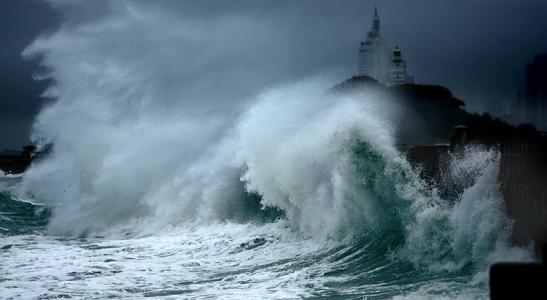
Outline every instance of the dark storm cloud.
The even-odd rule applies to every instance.
[[[16,148],[29,142],[28,137],[32,121],[43,101],[39,96],[45,88],[46,82],[36,82],[32,79],[32,75],[36,70],[38,61],[26,61],[21,57],[21,53],[29,43],[33,41],[37,35],[52,28],[57,22],[57,14],[51,10],[47,4],[40,1],[1,0],[0,5],[0,150],[6,148]]]
[[[20,53],[43,29],[55,27],[58,21],[57,12],[63,15],[64,26],[72,27],[98,19],[131,14],[138,19],[147,14],[181,19],[204,24],[228,21],[229,25],[239,21],[244,31],[236,40],[227,40],[232,50],[242,49],[248,64],[256,62],[271,74],[262,74],[268,81],[281,82],[334,70],[343,79],[356,73],[357,47],[370,28],[374,1],[137,1],[137,5],[131,1],[48,1],[53,10],[41,2],[8,0],[0,2],[2,15],[0,28],[2,44],[0,79],[0,148],[18,145],[26,141],[30,122],[43,101],[36,96],[44,89],[44,83],[31,82],[30,75],[36,67],[35,63],[21,60]],[[506,103],[510,101],[523,78],[525,65],[536,54],[547,51],[547,2],[542,0],[514,1],[510,0],[454,1],[418,0],[414,1],[385,0],[377,2],[382,24],[382,36],[392,44],[401,46],[407,59],[409,72],[416,77],[417,82],[441,84],[451,88],[457,96],[465,100],[471,109],[481,109],[484,103],[495,101]],[[220,66],[233,62],[212,59],[211,63]],[[251,39],[272,39],[272,44],[256,42]],[[211,33],[211,38],[222,39],[221,33]],[[271,49],[260,48],[259,45],[270,45]],[[223,43],[211,43],[221,48]],[[261,27],[254,31],[253,24]]]
[[[381,1],[385,36],[392,41],[398,41],[405,50],[410,70],[416,75],[418,81],[442,84],[449,87],[473,109],[481,109],[483,103],[512,101],[516,90],[524,78],[525,66],[534,56],[547,50],[547,2],[539,0],[517,1],[506,0],[493,1],[415,1],[403,10],[397,10],[397,6],[402,4],[401,1]]]

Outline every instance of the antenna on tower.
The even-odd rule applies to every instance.
[[[378,15],[377,7],[376,2],[374,8],[374,13],[372,25],[372,30],[369,32],[369,36],[373,38],[379,38],[380,36],[380,19]]]

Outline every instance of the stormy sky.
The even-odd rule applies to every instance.
[[[224,58],[208,57],[213,69],[216,64],[228,64],[225,53],[231,54],[235,63],[248,64],[248,70],[257,65],[256,74],[246,73],[240,80],[248,80],[248,76],[263,76],[272,82],[280,82],[312,76],[322,72],[335,72],[342,80],[356,74],[358,45],[370,28],[373,6],[377,3],[382,24],[381,32],[384,40],[401,47],[407,60],[408,70],[418,83],[442,84],[448,87],[473,110],[489,109],[495,103],[506,104],[513,100],[516,90],[523,82],[525,66],[535,55],[547,52],[547,0],[523,0],[435,1],[429,0],[333,1],[76,1],[0,0],[0,46],[0,149],[15,148],[27,143],[33,118],[44,104],[48,101],[40,96],[48,82],[33,80],[32,75],[38,72],[39,57],[23,59],[22,52],[40,34],[49,34],[61,28],[69,28],[104,18],[114,18],[129,13],[145,20],[148,13],[159,20],[173,18],[201,24],[201,28],[212,28],[218,32],[200,31],[201,38],[217,39],[215,51],[204,51],[204,55],[213,53],[222,54]],[[222,22],[234,25],[228,29],[231,38],[223,40],[223,32],[217,25]],[[124,39],[113,31],[111,39]],[[233,35],[234,28],[242,32],[238,35]],[[165,26],[176,23],[165,21]],[[199,55],[199,51],[189,54]]]

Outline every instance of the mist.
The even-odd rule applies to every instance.
[[[56,33],[40,37],[23,54],[29,58],[39,58],[48,72],[39,75],[41,79],[54,79],[45,95],[55,100],[40,112],[33,127],[32,140],[40,146],[53,145],[51,156],[35,165],[24,179],[24,191],[56,208],[49,227],[55,232],[78,234],[90,231],[98,231],[144,216],[167,213],[181,220],[194,218],[202,203],[216,197],[205,195],[226,180],[239,181],[240,170],[226,162],[231,148],[218,146],[226,140],[250,102],[266,90],[303,76],[297,64],[293,64],[290,57],[302,50],[300,44],[287,40],[291,36],[305,36],[308,31],[299,32],[288,26],[272,26],[272,19],[242,13],[236,17],[225,13],[214,14],[205,21],[189,17],[166,6],[158,7],[133,2],[69,3],[60,1],[52,4],[67,11],[66,22]],[[89,10],[92,17],[76,17]],[[336,81],[331,79],[324,87],[332,86]]]

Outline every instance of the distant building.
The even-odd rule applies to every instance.
[[[391,85],[395,85],[399,84],[412,83],[414,79],[408,75],[406,69],[406,63],[402,56],[402,52],[398,46],[393,49],[390,68],[389,83]]]
[[[375,7],[372,25],[372,29],[368,32],[366,40],[360,43],[359,51],[358,70],[358,76],[368,76],[377,80],[382,84],[393,85],[408,83],[413,82],[413,78],[409,76],[406,71],[406,63],[402,55],[402,51],[399,47],[391,48],[387,42],[383,40],[380,34],[380,21],[376,6]]]
[[[534,125],[538,130],[547,131],[547,54],[543,54],[535,57],[533,61],[527,65],[526,72],[526,77],[524,93],[521,93],[520,88],[517,92],[515,102],[512,106],[512,120],[514,124],[528,123]]]
[[[547,54],[543,54],[535,57],[533,62],[527,64],[525,93],[524,97],[525,107],[529,109],[526,114],[529,120],[540,130],[547,130]]]
[[[366,41],[360,43],[359,52],[359,66],[358,75],[361,76],[365,75],[375,79],[383,83],[387,82],[389,65],[390,61],[389,48],[388,44],[380,37],[380,22],[376,7],[375,9],[371,31],[368,32]]]

